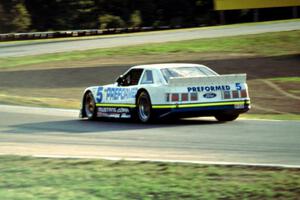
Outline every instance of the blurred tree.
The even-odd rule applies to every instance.
[[[37,31],[77,29],[91,29],[101,27],[123,27],[127,25],[132,26],[156,26],[167,25],[187,27],[202,25],[213,25],[218,23],[219,19],[219,13],[213,10],[213,0],[46,0],[0,0],[0,32],[26,31],[29,29]],[[268,8],[259,10],[260,18],[264,20],[270,20],[291,18],[291,8]],[[235,23],[248,21],[252,21],[253,17],[253,9],[245,11],[238,10],[226,11],[225,15],[227,23]]]
[[[133,12],[130,9],[129,2],[132,0],[96,0],[96,2],[98,9],[98,16],[106,15],[107,14],[115,16],[118,16],[123,20],[127,22],[130,18],[130,14]]]
[[[109,14],[105,14],[107,15],[103,15],[99,17],[100,27],[101,29],[110,28],[116,28],[125,27],[125,22],[118,16],[111,15]]]
[[[194,17],[193,21],[194,21],[196,25],[212,25],[216,24],[219,19],[218,13],[214,11],[213,1],[211,0],[196,0],[195,3],[195,11],[196,15]]]
[[[13,8],[12,12],[11,10],[11,16],[12,20],[11,22],[13,31],[12,29],[12,31],[17,32],[23,32],[28,31],[31,24],[31,19],[30,15],[27,10],[24,4],[22,3],[17,3]]]
[[[31,24],[31,17],[27,9],[22,0],[16,0],[10,1],[6,0],[2,0],[2,2],[0,2],[0,32],[4,33],[5,32],[21,32],[28,31]]]
[[[82,0],[78,1],[70,0],[26,0],[26,4],[29,10],[32,15],[33,28],[44,31],[51,30],[81,29],[86,29],[97,28],[98,24],[98,19],[97,6],[95,3],[96,0]]]
[[[7,22],[6,17],[6,12],[5,14],[4,9],[2,4],[0,1],[0,33],[4,33],[6,30],[5,25],[6,27],[6,20]]]
[[[131,15],[130,19],[130,23],[131,27],[137,27],[141,26],[142,22],[141,13],[139,10],[135,10]]]
[[[142,23],[141,25],[144,26],[152,26],[152,25],[157,19],[156,11],[157,7],[155,2],[153,1],[155,0],[130,0],[130,5],[129,5],[131,12],[131,13],[136,10],[139,10],[141,15]]]
[[[97,8],[94,0],[82,0],[78,1],[73,1],[73,3],[74,11],[70,14],[73,15],[72,23],[75,29],[89,29],[96,28],[98,23],[97,21],[98,15],[96,12]]]
[[[65,7],[62,9],[59,7],[62,7],[61,2],[57,3],[56,0],[46,0],[48,1],[40,0],[25,0],[25,3],[32,17],[32,29],[39,30],[37,31],[41,31],[56,30],[61,28],[57,26],[57,18],[59,18],[59,12],[63,11],[68,9],[69,8]]]

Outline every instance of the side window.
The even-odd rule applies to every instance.
[[[153,82],[153,75],[151,70],[146,70],[142,78],[141,84],[152,84]]]
[[[131,70],[126,74],[125,75],[123,79],[124,79],[124,82],[120,85],[125,86],[137,85],[140,79],[141,75],[143,71],[143,69],[133,69]]]

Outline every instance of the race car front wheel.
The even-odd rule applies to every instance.
[[[84,110],[86,115],[88,119],[95,119],[96,117],[96,106],[94,98],[91,92],[88,92],[85,96],[84,106]]]
[[[222,113],[215,115],[215,118],[219,121],[224,122],[229,121],[233,121],[238,118],[239,114],[231,113]]]
[[[141,122],[145,123],[149,122],[152,118],[151,107],[151,103],[150,98],[147,92],[144,91],[140,93],[137,100],[137,106],[138,118]]]

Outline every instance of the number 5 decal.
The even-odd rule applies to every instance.
[[[102,96],[103,87],[98,87],[96,99],[97,103],[101,103],[102,101],[103,94]]]
[[[241,90],[242,88],[241,83],[236,83],[236,88],[237,90]]]

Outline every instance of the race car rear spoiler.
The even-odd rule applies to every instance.
[[[205,85],[218,84],[228,84],[241,83],[245,83],[246,81],[246,74],[231,74],[227,75],[221,75],[213,76],[193,77],[188,77],[190,78],[182,77],[173,77],[169,79],[168,85],[171,86],[181,86],[197,84]]]

